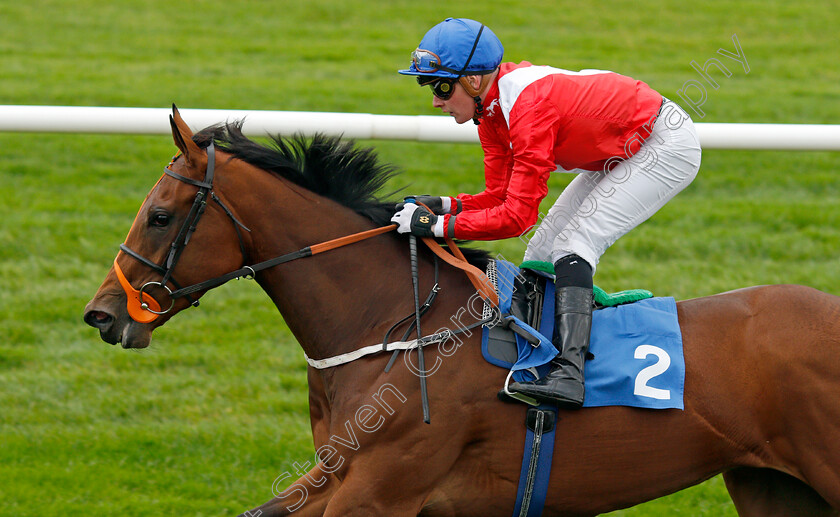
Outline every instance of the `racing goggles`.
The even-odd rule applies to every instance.
[[[443,71],[459,75],[463,72],[442,65],[440,57],[433,52],[418,48],[412,52],[411,56],[413,65],[418,72],[425,73],[432,73],[440,71]]]
[[[434,96],[442,100],[448,100],[453,94],[455,90],[455,84],[458,79],[435,77],[429,77],[417,76],[417,81],[420,86],[430,85]]]

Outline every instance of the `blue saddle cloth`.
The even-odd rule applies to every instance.
[[[617,405],[658,409],[683,408],[685,368],[681,332],[678,324],[675,299],[668,297],[655,297],[624,305],[604,308],[594,311],[589,352],[595,357],[585,363],[585,407]],[[486,360],[492,364],[513,371],[513,380],[522,381],[532,380],[547,373],[550,368],[549,361],[558,354],[549,337],[553,332],[554,308],[554,281],[547,281],[540,328],[534,329],[514,316],[508,316],[540,342],[534,347],[520,335],[514,334],[517,349],[513,350],[512,337],[510,350],[499,354],[500,340],[490,340],[491,329],[498,335],[500,329],[483,328],[482,352]],[[509,262],[496,260],[497,280],[502,314],[509,314],[515,278],[520,269]]]

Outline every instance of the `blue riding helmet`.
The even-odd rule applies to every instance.
[[[463,18],[448,18],[427,32],[417,48],[412,54],[412,61],[408,69],[399,70],[399,74],[432,77],[439,77],[456,79],[468,75],[485,75],[493,72],[501,63],[504,49],[499,39],[489,28],[476,21]]]

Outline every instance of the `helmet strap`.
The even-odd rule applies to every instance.
[[[473,119],[474,125],[480,125],[480,119],[483,115],[483,106],[481,98],[478,96],[474,97],[475,105],[475,113]]]
[[[459,82],[468,94],[473,97],[476,106],[473,121],[475,125],[479,125],[480,123],[479,119],[483,116],[483,104],[480,96],[487,89],[490,84],[494,74],[490,73],[481,76],[481,80],[478,89],[474,89],[467,76],[462,76],[459,78]]]

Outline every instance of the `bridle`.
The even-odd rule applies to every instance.
[[[215,171],[215,149],[212,140],[206,148],[208,158],[204,181],[199,181],[174,172],[168,166],[164,168],[164,173],[182,182],[198,187],[193,204],[177,235],[173,241],[163,265],[158,264],[131,249],[124,243],[119,246],[121,251],[162,275],[161,281],[148,281],[138,290],[134,289],[124,275],[115,257],[114,268],[120,283],[127,296],[127,308],[132,319],[141,323],[150,323],[173,309],[176,299],[184,297],[196,308],[200,302],[192,299],[191,294],[214,288],[236,278],[255,278],[257,272],[291,261],[307,257],[361,241],[397,229],[396,224],[379,227],[316,244],[252,265],[244,265],[239,269],[214,278],[182,288],[173,277],[173,271],[181,255],[206,208],[208,197],[220,206],[233,223],[239,242],[243,264],[247,264],[248,256],[240,228],[250,232],[248,228],[235,217],[233,213],[212,190]],[[425,242],[436,255],[454,267],[464,270],[481,296],[498,306],[498,295],[489,285],[483,273],[468,263],[451,239],[446,240],[454,256],[447,253],[432,238],[423,238]],[[170,304],[165,310],[147,290],[154,286],[162,288],[170,298]],[[167,286],[171,282],[177,290],[172,290]]]
[[[243,264],[247,263],[247,252],[240,228],[250,232],[212,190],[215,171],[215,148],[212,139],[206,149],[208,159],[204,179],[199,181],[174,172],[167,165],[163,173],[198,188],[191,208],[170,248],[162,266],[131,249],[124,243],[119,246],[121,251],[162,275],[161,281],[147,281],[137,291],[127,280],[115,257],[114,268],[119,282],[127,296],[127,307],[130,318],[140,323],[150,323],[173,310],[176,298],[185,297],[192,306],[198,306],[198,300],[191,299],[190,294],[219,286],[234,278],[254,278],[257,272],[283,263],[317,254],[373,237],[397,229],[396,224],[375,228],[317,244],[249,266],[245,265],[239,269],[218,277],[183,288],[173,279],[173,271],[207,207],[208,197],[218,204],[232,221],[239,241]],[[432,238],[423,238],[425,242],[436,255],[448,263],[465,271],[473,284],[484,299],[498,306],[498,295],[482,272],[468,263],[451,238],[446,240],[453,255],[447,254]],[[438,291],[438,264],[435,258],[435,284],[425,303],[421,307],[418,295],[418,271],[416,238],[411,234],[410,242],[412,278],[414,289],[415,308],[413,328],[418,332],[418,344],[424,339],[420,327],[420,317],[430,306]],[[418,354],[420,361],[421,396],[425,423],[430,423],[425,367],[422,354],[423,348],[419,345]],[[146,290],[154,285],[166,291],[170,299],[170,305],[164,309]],[[404,318],[389,330],[381,350],[387,350],[388,335],[409,318]],[[462,331],[487,323],[490,319],[480,321]],[[389,370],[396,357],[396,350],[385,370]],[[174,292],[167,286],[170,282],[177,288]],[[412,331],[410,326],[406,336]],[[432,339],[437,340],[438,333]]]
[[[243,257],[243,263],[247,263],[247,254],[240,228],[250,232],[248,228],[235,217],[232,212],[212,190],[215,171],[215,150],[212,140],[206,149],[208,159],[204,179],[200,181],[184,176],[173,171],[168,166],[164,168],[164,173],[182,182],[198,187],[192,206],[178,233],[170,246],[169,251],[162,265],[156,263],[130,248],[124,243],[119,246],[121,251],[161,274],[163,278],[159,281],[147,281],[139,290],[135,290],[126,279],[115,258],[114,266],[119,280],[128,297],[129,314],[135,321],[146,323],[153,321],[159,316],[171,311],[177,298],[185,296],[191,305],[198,307],[199,301],[189,296],[173,277],[173,272],[184,249],[188,243],[206,209],[208,197],[220,206],[233,223],[239,242],[240,250]],[[170,299],[169,307],[162,309],[155,298],[145,291],[154,285],[166,291]],[[177,291],[172,291],[168,286],[171,281]]]
[[[217,277],[182,288],[173,277],[172,272],[206,208],[208,197],[219,205],[232,221],[236,231],[244,264],[248,263],[248,256],[240,228],[250,232],[248,228],[235,217],[232,212],[212,190],[215,171],[215,153],[213,141],[206,147],[208,159],[204,181],[198,181],[174,172],[168,166],[164,168],[164,173],[180,181],[198,187],[193,204],[177,235],[173,241],[163,265],[158,264],[131,249],[124,243],[120,245],[120,250],[148,267],[161,274],[163,278],[159,281],[148,281],[138,290],[134,289],[125,277],[116,260],[114,266],[118,279],[127,296],[127,306],[130,317],[139,323],[149,323],[156,320],[160,315],[166,314],[174,308],[175,300],[182,297],[186,298],[192,306],[197,307],[199,302],[191,298],[190,294],[217,287],[235,278],[246,278],[253,279],[258,272],[290,261],[311,256],[388,232],[396,229],[397,225],[389,225],[353,234],[317,244],[252,265],[244,265],[239,269]],[[170,299],[170,305],[166,309],[161,308],[157,300],[146,291],[154,285],[165,290]],[[171,282],[177,290],[172,290],[167,286]]]

